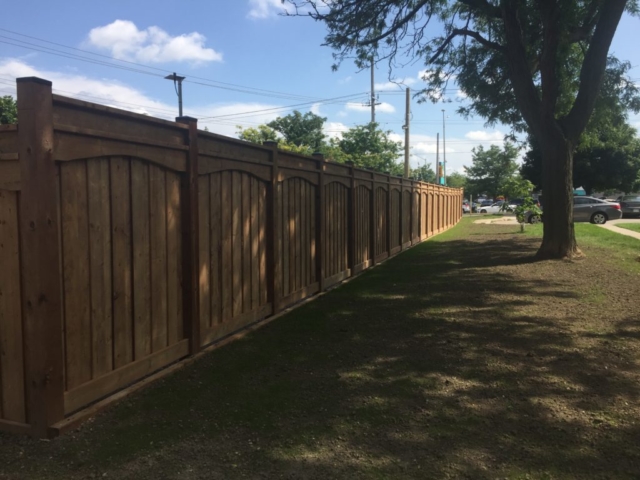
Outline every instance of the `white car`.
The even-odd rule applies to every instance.
[[[505,201],[500,201],[496,202],[490,206],[484,206],[479,209],[480,214],[481,213],[487,213],[492,214],[503,213],[502,210],[504,202]],[[510,209],[513,206],[509,206]]]

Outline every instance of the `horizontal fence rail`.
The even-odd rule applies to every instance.
[[[124,390],[215,343],[326,289],[458,223],[462,212],[462,190],[418,182],[325,160],[320,154],[309,157],[278,150],[274,144],[257,145],[198,130],[196,120],[185,116],[171,122],[52,94],[51,82],[33,77],[18,79],[18,125],[0,126],[0,408],[0,429],[42,437],[57,435],[67,423]]]

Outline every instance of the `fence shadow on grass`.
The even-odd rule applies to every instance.
[[[637,417],[623,417],[639,398],[638,367],[631,355],[620,348],[620,341],[637,341],[638,318],[621,318],[612,334],[580,333],[579,294],[568,275],[558,274],[557,263],[536,275],[528,272],[533,254],[538,240],[521,237],[494,237],[490,243],[479,238],[431,242],[417,247],[250,336],[216,352],[112,409],[76,434],[49,444],[34,444],[30,439],[8,444],[0,459],[24,447],[31,458],[57,458],[43,461],[52,472],[71,464],[79,472],[116,469],[119,478],[378,478],[493,478],[497,472],[517,478],[527,473],[563,478],[584,478],[601,475],[630,479],[639,469],[634,443],[640,433]]]

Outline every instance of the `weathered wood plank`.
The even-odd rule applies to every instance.
[[[210,291],[211,299],[211,326],[220,323],[221,319],[222,300],[221,293],[221,264],[220,260],[221,238],[222,229],[221,231],[222,208],[227,209],[229,204],[221,203],[221,173],[210,175],[210,259],[211,265],[210,269],[211,287]]]
[[[260,256],[259,241],[260,237],[259,226],[259,215],[260,201],[259,192],[260,182],[255,177],[250,177],[251,201],[250,200],[251,211],[250,233],[251,243],[251,311],[260,305]]]
[[[120,368],[133,360],[132,318],[132,274],[131,213],[130,166],[128,161],[121,157],[112,157],[110,163],[112,220],[113,278],[113,318],[114,332],[113,336],[114,350],[114,368]]]
[[[0,331],[0,418],[15,422],[26,422],[24,386],[24,369],[21,297],[21,288],[18,204],[18,195],[14,192],[0,190],[0,273]]]
[[[132,160],[131,165],[131,204],[133,221],[132,226],[133,272],[133,312],[134,358],[139,359],[151,354],[151,284],[150,203],[149,165],[139,160]]]
[[[233,317],[233,272],[232,249],[232,197],[231,172],[221,172],[221,200],[222,210],[221,220],[222,224],[220,229],[221,233],[222,248],[221,255],[221,291],[222,297],[221,322],[225,322]]]
[[[200,326],[202,332],[211,326],[211,300],[210,296],[211,282],[210,268],[211,264],[210,255],[211,255],[210,238],[211,230],[210,223],[210,210],[211,206],[210,193],[210,184],[208,176],[198,176],[199,231],[199,264],[198,268],[199,276],[199,296]]]
[[[67,389],[71,389],[92,379],[91,297],[89,263],[88,201],[87,194],[87,173],[86,162],[80,161],[61,166],[61,217],[62,223],[64,302],[65,309],[66,381]]]
[[[64,398],[64,408],[67,415],[94,401],[118,390],[186,356],[189,352],[189,342],[185,339],[176,344],[162,349],[136,361],[65,393]]]
[[[111,236],[110,190],[109,175],[109,163],[107,159],[90,160],[87,164],[89,225],[91,308],[92,358],[92,378],[98,377],[112,370],[113,366],[112,323]]]
[[[242,187],[241,174],[238,172],[232,172],[232,236],[233,280],[233,317],[242,313],[243,300],[242,293]]]
[[[167,223],[167,318],[167,345],[173,345],[184,338],[182,284],[181,266],[182,262],[182,230],[180,208],[180,179],[178,175],[172,172],[165,172],[166,177]]]
[[[290,257],[289,236],[290,225],[289,206],[289,181],[285,181],[280,183],[282,210],[282,220],[280,223],[281,227],[282,249],[282,277],[283,281],[282,286],[282,296],[284,297],[290,293],[290,280],[289,261]]]
[[[242,241],[242,267],[241,271],[242,279],[242,311],[247,312],[251,310],[251,301],[252,297],[251,290],[251,198],[250,177],[246,174],[241,174],[242,190],[242,211],[241,215]]]
[[[167,347],[167,240],[166,179],[164,170],[154,166],[150,166],[150,228],[151,250],[151,273],[152,349],[153,353]]]
[[[259,188],[259,207],[258,211],[259,225],[259,271],[260,293],[260,305],[265,305],[268,301],[267,268],[267,233],[269,228],[267,222],[269,217],[267,211],[268,207],[267,190],[266,185],[261,182],[258,182]],[[276,249],[272,249],[272,255],[275,250]],[[275,224],[271,227],[275,228]]]

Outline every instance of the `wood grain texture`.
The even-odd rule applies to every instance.
[[[62,245],[63,260],[62,265],[64,292],[65,343],[65,368],[67,389],[71,389],[92,379],[91,297],[89,264],[90,258],[89,248],[87,166],[85,160],[62,165],[60,174]]]
[[[15,422],[26,422],[26,410],[24,390],[24,372],[21,295],[20,280],[20,256],[18,214],[18,193],[0,189],[0,272],[4,272],[0,276],[0,418]]]
[[[166,183],[165,172],[158,167],[150,165],[150,229],[151,251],[151,298],[152,328],[151,332],[153,353],[167,347],[167,234]]]
[[[167,265],[167,345],[173,345],[184,338],[182,283],[182,229],[180,200],[181,196],[179,176],[172,172],[166,171],[166,193]]]
[[[133,320],[132,287],[132,246],[130,168],[130,161],[121,157],[112,157],[110,162],[112,227],[113,283],[113,321],[114,369],[121,367],[133,361],[133,331],[132,324]]]
[[[112,336],[113,326],[112,309],[111,222],[109,164],[108,159],[95,159],[87,162],[89,232],[90,260],[90,282],[92,350],[92,379],[110,372],[113,367],[113,359],[112,355],[113,347]]]
[[[132,224],[133,274],[133,323],[134,345],[134,359],[140,359],[151,353],[151,279],[150,206],[149,165],[139,160],[133,160],[131,164],[131,187],[132,193],[131,198],[133,223]]]

